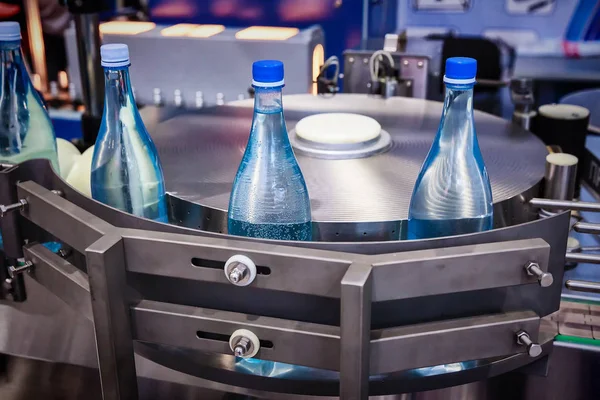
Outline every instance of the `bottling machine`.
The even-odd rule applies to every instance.
[[[364,94],[284,95],[286,119],[312,201],[314,242],[280,242],[227,235],[227,203],[233,179],[244,149],[252,116],[252,101],[243,100],[216,107],[144,107],[142,117],[159,150],[168,192],[170,225],[138,218],[93,201],[67,184],[42,159],[0,167],[0,223],[5,255],[0,270],[0,353],[99,370],[103,399],[120,400],[164,397],[148,389],[167,384],[274,399],[336,398],[364,400],[371,396],[397,396],[484,381],[514,371],[544,375],[553,352],[566,261],[600,263],[596,256],[566,252],[569,232],[600,234],[598,225],[572,219],[570,211],[600,211],[598,204],[572,201],[574,169],[545,162],[548,151],[543,142],[519,125],[477,110],[475,118],[479,141],[490,175],[494,198],[495,229],[483,233],[413,241],[403,240],[411,190],[439,122],[442,104],[425,99],[430,67],[426,56],[395,56],[403,71],[402,91],[420,98],[378,97]],[[302,117],[324,112],[355,112],[375,118],[382,127],[378,137],[349,147],[298,139],[293,128]],[[66,2],[77,15],[76,31],[67,35],[78,40],[80,61],[96,53],[99,35],[96,16],[78,2]],[[81,89],[88,112],[83,119],[88,141],[99,116],[96,68],[89,62],[79,70]],[[366,52],[346,53],[346,69],[358,86],[369,62]],[[243,369],[238,359],[250,357],[280,363],[277,372]],[[566,284],[570,290],[599,292],[598,283],[570,279]],[[42,244],[52,240],[63,243],[62,251],[55,254]],[[303,76],[312,74],[308,55],[302,67]],[[305,37],[321,40],[319,29]]]

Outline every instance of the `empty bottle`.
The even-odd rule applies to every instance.
[[[228,217],[228,232],[233,235],[284,240],[308,241],[312,239],[311,216],[310,203],[306,184],[290,143],[283,114],[282,101],[282,89],[284,85],[284,67],[281,61],[265,60],[254,62],[252,71],[255,94],[254,114],[249,140],[234,182],[230,199]]]
[[[105,78],[105,100],[103,116],[93,156],[91,172],[91,190],[93,198],[105,204],[134,215],[162,222],[167,222],[166,201],[163,174],[157,151],[142,121],[133,96],[129,73],[130,64],[128,47],[123,44],[109,44],[101,47],[101,55]]]
[[[488,230],[493,227],[492,200],[491,186],[476,135],[473,116],[473,90],[478,62],[471,58],[448,58],[446,65],[446,73],[444,77],[446,88],[444,107],[438,131],[417,179],[410,203],[408,219],[408,239],[418,239],[463,234]]]
[[[50,118],[40,98],[31,81],[20,46],[21,42],[20,25],[16,22],[0,22],[0,76],[1,80],[0,95],[0,162],[15,164],[32,159],[42,158],[50,160],[55,172],[59,173],[56,139]]]

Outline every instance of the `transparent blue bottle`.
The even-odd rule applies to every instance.
[[[228,232],[233,235],[283,240],[308,241],[312,240],[311,211],[309,197],[306,184],[290,143],[283,114],[282,101],[282,89],[284,85],[284,69],[282,61],[264,60],[253,63],[253,85],[255,89],[255,104],[253,121],[248,143],[236,176],[231,193],[228,216]]]
[[[281,61],[266,60],[254,62],[252,71],[255,100],[254,114],[249,140],[234,182],[230,199],[228,215],[228,232],[233,235],[283,240],[308,241],[312,240],[311,213],[310,203],[306,185],[289,140],[282,109],[282,89],[284,85],[284,67]],[[237,366],[239,370],[257,375],[270,377],[286,375],[292,372],[296,366],[257,359],[238,359]]]
[[[93,198],[105,204],[134,215],[162,222],[168,222],[163,174],[157,151],[142,121],[134,99],[130,81],[129,70],[130,61],[128,47],[123,44],[109,44],[101,47],[102,64],[105,74],[105,100],[103,118],[93,154],[91,173],[91,190]]]
[[[59,169],[55,134],[48,114],[37,92],[34,88],[27,70],[24,58],[21,49],[21,33],[19,24],[15,22],[0,22],[0,159],[0,163],[17,164],[31,159],[44,158],[50,160],[55,172],[59,175]],[[0,249],[3,249],[3,240],[0,234]]]
[[[37,92],[34,88],[28,73],[20,46],[21,42],[20,25],[16,22],[0,22],[0,76],[1,80],[0,95],[0,162],[15,164],[32,159],[43,158],[50,160],[55,172],[59,173],[56,139],[50,118]]]
[[[447,59],[444,80],[446,87],[446,95],[439,129],[417,179],[410,203],[408,219],[408,239],[420,239],[471,233],[493,229],[493,207],[491,186],[476,135],[473,114],[473,90],[478,62],[471,58],[456,57]]]

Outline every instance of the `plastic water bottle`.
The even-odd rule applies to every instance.
[[[20,25],[16,22],[0,22],[0,77],[2,81],[0,89],[0,162],[15,164],[32,159],[44,158],[50,160],[55,172],[59,175],[59,168],[55,135],[50,118],[40,98],[31,81],[20,46],[21,42]]]
[[[102,121],[93,156],[91,174],[91,190],[93,198],[105,204],[134,215],[167,223],[166,201],[163,174],[157,151],[142,121],[133,96],[129,73],[129,48],[123,44],[109,44],[101,47],[101,55],[105,76],[105,101]]]
[[[446,73],[444,77],[446,88],[444,107],[438,131],[417,179],[411,199],[408,218],[408,239],[420,239],[471,233],[488,230],[493,226],[493,207],[491,187],[476,135],[473,116],[473,90],[478,63],[473,58],[448,58],[446,65]]]
[[[290,143],[283,114],[282,101],[282,89],[284,85],[284,67],[281,61],[265,60],[254,62],[252,71],[255,94],[254,114],[249,140],[234,182],[230,199],[228,217],[228,232],[233,235],[283,240],[308,241],[312,240],[311,213],[310,203],[306,184]]]

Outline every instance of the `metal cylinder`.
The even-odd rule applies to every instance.
[[[99,18],[97,14],[82,14],[74,14],[77,42],[78,56],[82,89],[83,101],[87,114],[93,117],[101,118],[102,114],[104,99],[104,78],[101,66],[100,50],[101,42],[99,28]]]
[[[511,99],[514,105],[514,110],[512,118],[513,123],[520,126],[526,130],[530,129],[532,119],[534,118],[537,113],[533,109],[534,100],[533,91],[533,81],[528,78],[516,78],[511,81],[510,87],[511,91]]]
[[[578,158],[572,155],[563,153],[551,153],[546,158],[545,182],[544,193],[544,197],[549,199],[564,200],[573,200],[575,189]]]

